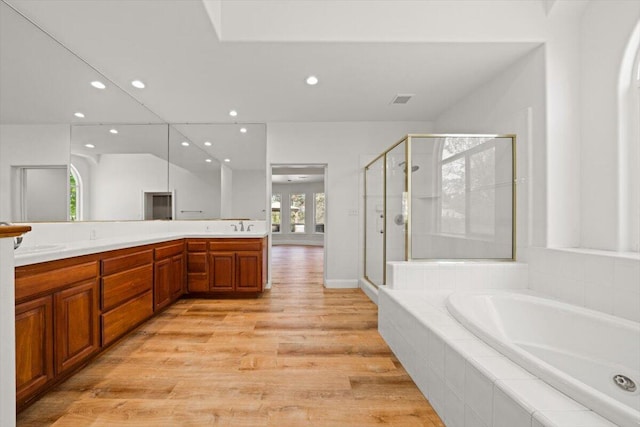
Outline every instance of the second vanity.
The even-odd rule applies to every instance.
[[[207,297],[232,296],[259,296],[267,282],[267,236],[261,232],[218,234],[177,233],[173,232],[127,238],[117,238],[72,242],[58,247],[41,245],[16,252],[15,286],[16,314],[16,396],[18,412],[55,385],[67,378],[93,358],[138,326],[183,296]]]

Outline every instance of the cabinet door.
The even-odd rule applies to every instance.
[[[171,276],[170,289],[171,299],[174,300],[180,297],[184,292],[184,258],[183,254],[175,256],[171,258]]]
[[[236,277],[235,288],[237,291],[256,292],[262,292],[262,252],[258,251],[248,251],[246,252],[236,252]]]
[[[37,392],[53,378],[53,329],[52,296],[47,296],[16,305],[16,398],[19,406]]]
[[[59,374],[75,366],[85,360],[99,349],[99,323],[98,300],[98,282],[94,280],[54,293],[54,306],[55,310],[54,317],[55,361],[56,373]]]
[[[214,292],[225,291],[223,292],[233,291],[235,282],[235,252],[216,252],[210,253],[211,281],[211,286],[210,290]]]
[[[170,300],[170,284],[172,280],[171,267],[172,267],[171,258],[166,258],[155,263],[154,286],[154,310],[157,310],[169,304]]]
[[[189,292],[209,292],[209,281],[207,257],[207,252],[189,252],[187,255],[187,283]]]

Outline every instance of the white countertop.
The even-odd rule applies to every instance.
[[[30,246],[22,246],[14,252],[15,266],[21,266],[56,260],[126,248],[186,238],[261,238],[267,236],[267,232],[193,233],[168,233],[161,233],[129,236],[125,237],[105,238],[90,240],[83,240],[65,243]]]

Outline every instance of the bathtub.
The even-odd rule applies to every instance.
[[[513,361],[573,399],[620,426],[640,426],[640,324],[591,310],[523,293],[488,291],[480,292],[453,293],[447,300],[447,309],[456,319],[477,336]],[[635,381],[635,391],[632,385],[628,380]]]

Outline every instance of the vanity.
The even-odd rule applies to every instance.
[[[54,386],[66,379],[92,359],[141,324],[183,297],[259,297],[267,282],[267,235],[261,232],[220,234],[166,232],[131,239],[121,238],[76,242],[58,248],[54,245],[20,255],[17,251],[15,273],[16,403],[18,412]]]

